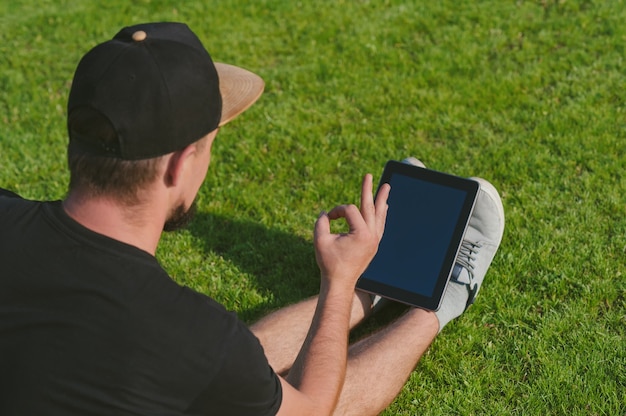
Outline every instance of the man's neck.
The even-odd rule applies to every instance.
[[[126,206],[110,198],[104,197],[85,197],[77,192],[72,192],[63,202],[63,208],[69,216],[83,226],[95,232],[136,247],[154,255],[162,232],[165,219],[165,213],[160,212],[158,203],[150,204],[144,204],[131,207]]]

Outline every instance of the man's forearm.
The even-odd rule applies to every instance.
[[[323,284],[309,332],[301,350],[288,376],[288,381],[301,392],[312,399],[319,405],[318,414],[330,414],[336,405],[345,377],[350,316],[354,288],[346,287],[341,287],[341,283],[331,283]]]
[[[303,345],[310,328],[317,305],[318,295],[300,302],[275,311],[252,325],[250,329],[259,338],[269,362],[273,369],[279,374],[286,375],[291,369],[298,354]],[[371,313],[371,299],[369,294],[357,291],[353,294],[349,327],[353,328]]]

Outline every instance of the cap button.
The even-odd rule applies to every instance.
[[[145,31],[141,31],[141,30],[133,33],[132,38],[134,41],[139,42],[140,42],[146,39],[147,35]]]

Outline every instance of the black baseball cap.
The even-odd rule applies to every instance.
[[[258,75],[238,67],[221,63],[214,63],[199,39],[185,23],[159,22],[125,27],[110,40],[94,47],[81,60],[74,75],[68,102],[68,120],[74,110],[87,108],[105,118],[115,131],[117,143],[106,145],[96,138],[74,131],[68,123],[70,140],[92,154],[134,160],[157,157],[183,148],[235,118],[253,104],[263,92],[264,82]]]

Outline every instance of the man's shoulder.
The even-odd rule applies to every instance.
[[[36,201],[32,201],[24,198],[14,192],[0,187],[0,224],[5,230],[8,225],[14,225],[18,219],[24,216],[29,210],[37,205]]]
[[[3,188],[0,188],[0,197],[13,198],[21,198],[19,195],[14,192],[8,190]]]
[[[22,204],[28,201],[16,193],[0,187],[0,209],[10,209],[18,204]]]

